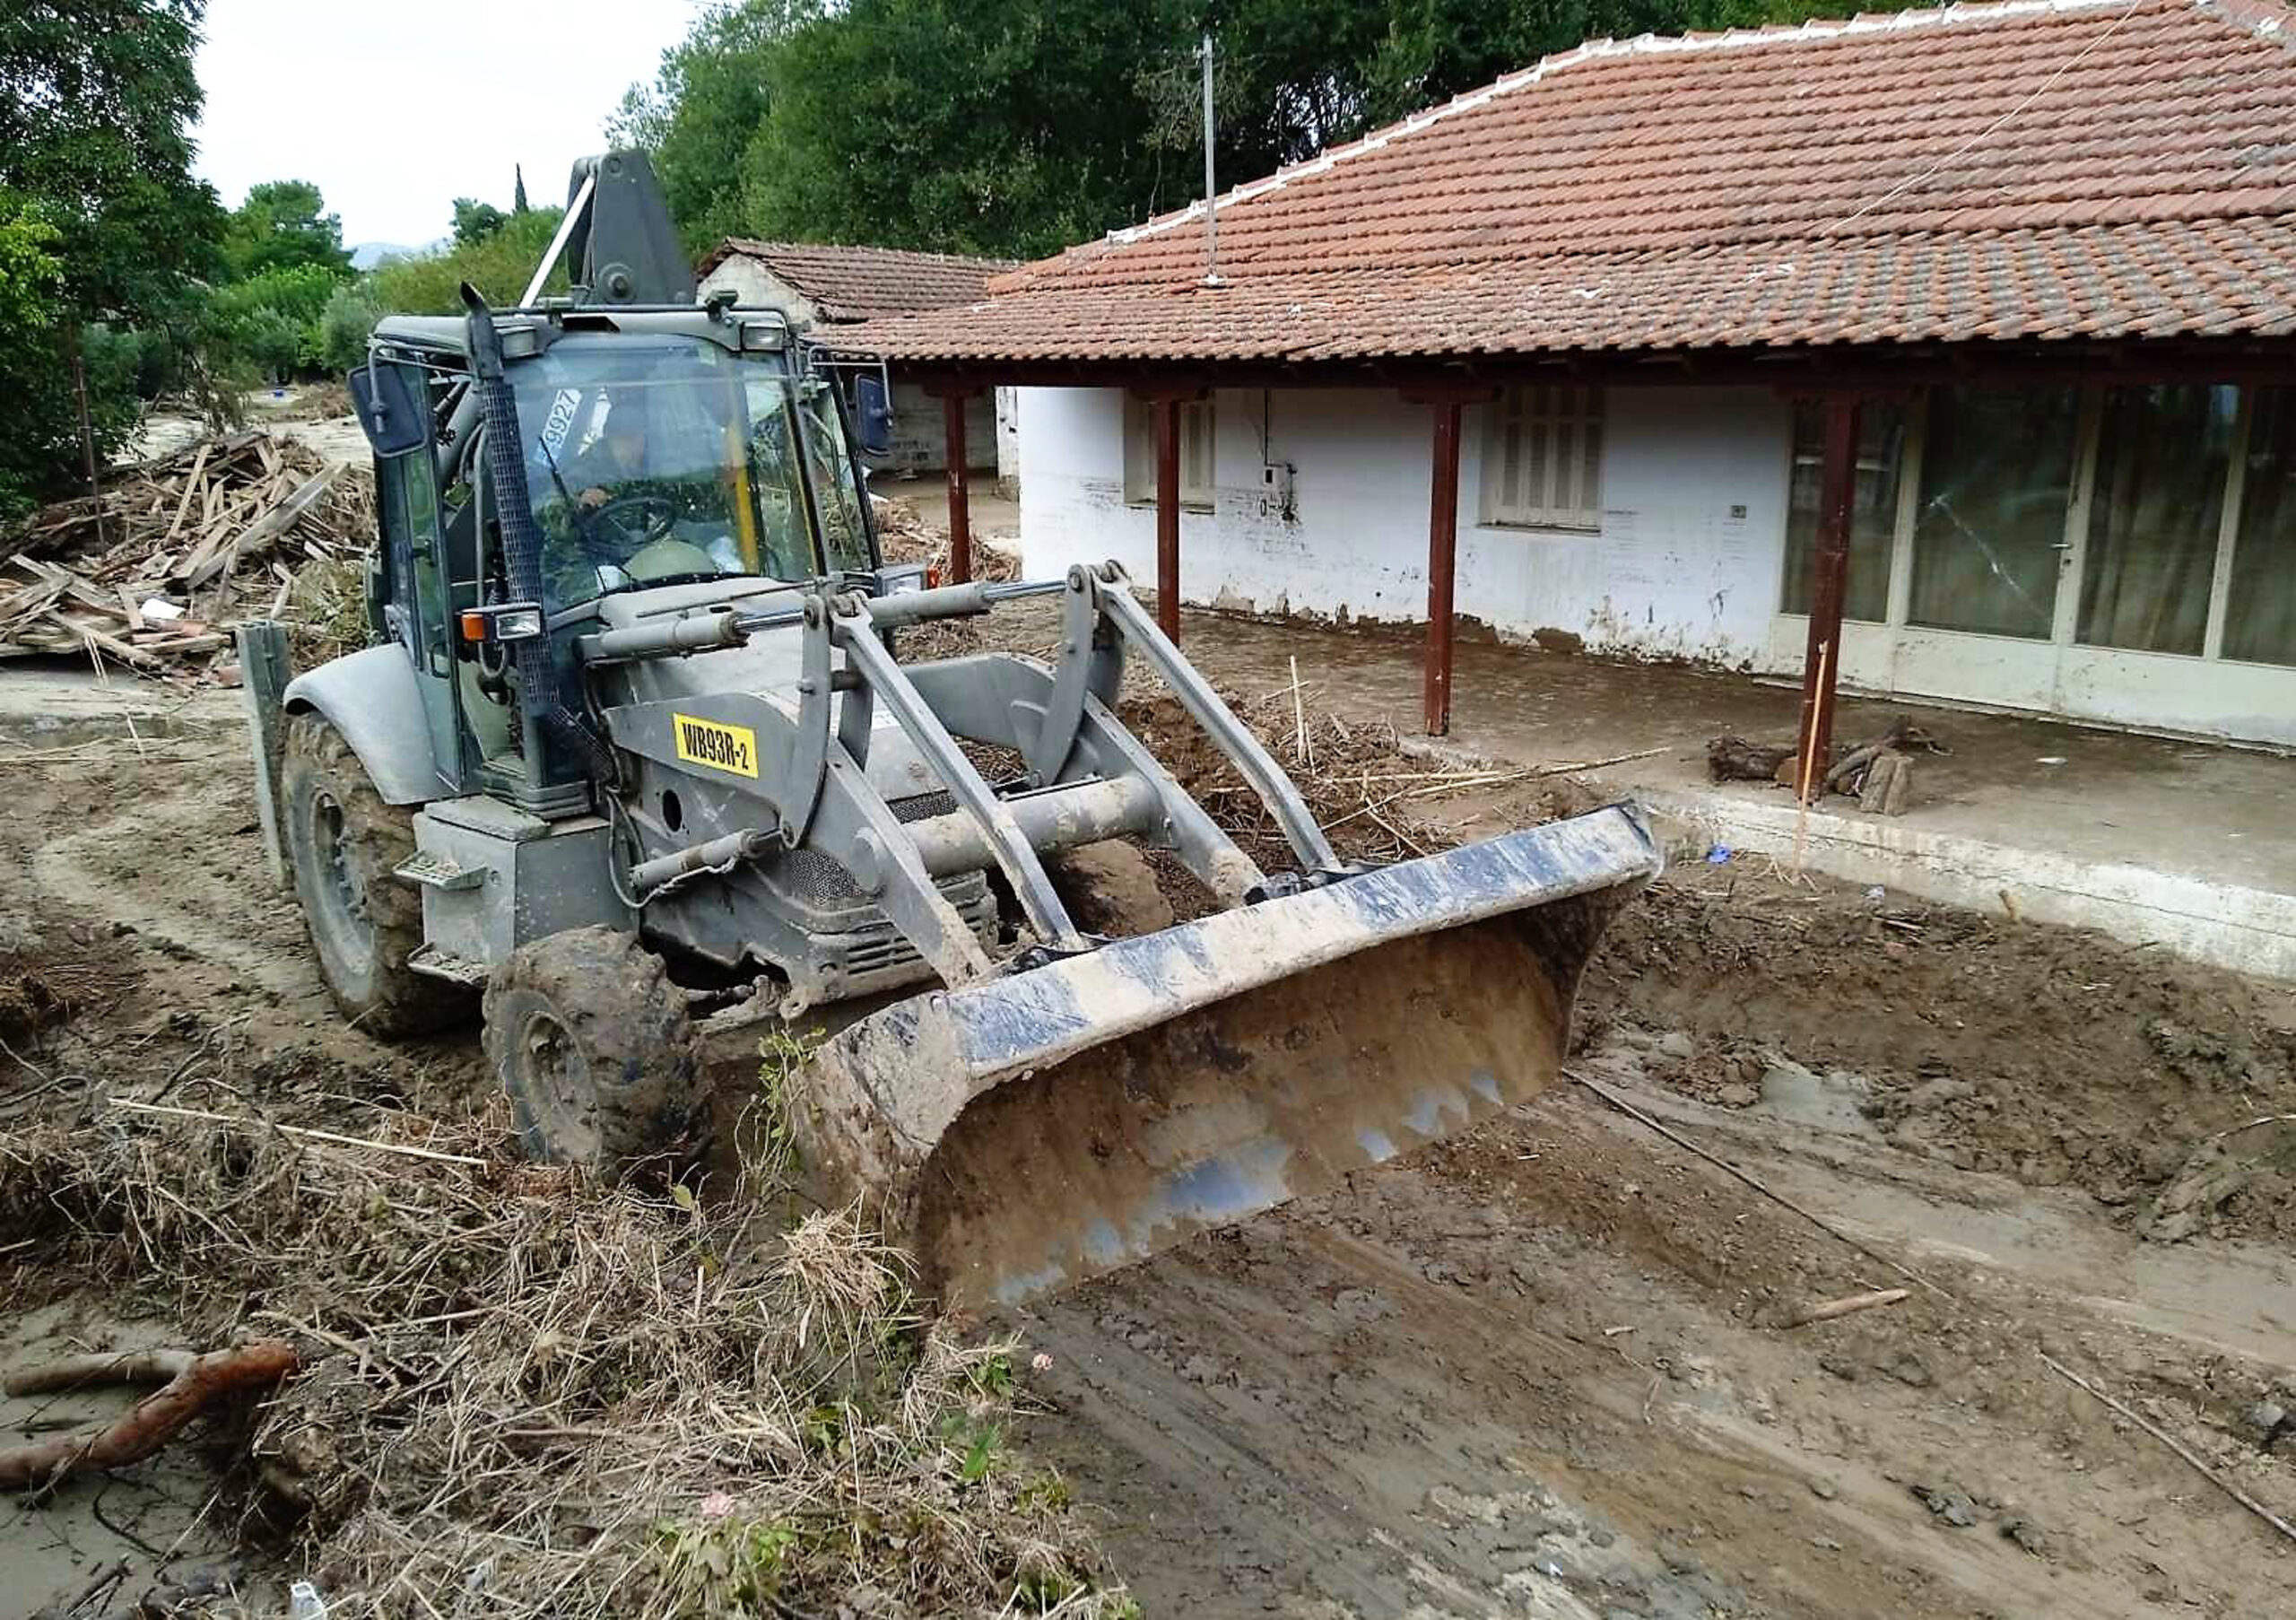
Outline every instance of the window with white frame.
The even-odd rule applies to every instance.
[[[1982,634],[2102,650],[2296,668],[2296,387],[2165,382],[2096,388],[1938,387],[1908,406],[1865,402],[1846,615],[1912,629]],[[1813,414],[1796,424],[1783,610],[1805,613],[1815,522],[1819,422]]]
[[[1482,474],[1482,519],[1485,524],[1586,531],[1599,530],[1602,510],[1603,395],[1598,388],[1540,385],[1505,390],[1487,412],[1489,426]]]
[[[1180,502],[1184,509],[1208,511],[1213,507],[1213,411],[1212,399],[1182,402],[1178,408]],[[1154,506],[1157,499],[1157,406],[1155,402],[1126,394],[1124,450],[1125,497],[1127,504]]]

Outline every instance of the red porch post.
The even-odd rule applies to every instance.
[[[1176,645],[1179,638],[1180,397],[1168,393],[1154,396],[1157,433],[1157,497],[1156,503],[1157,618],[1161,629]]]
[[[1450,721],[1459,454],[1462,402],[1455,396],[1432,402],[1433,424],[1429,556],[1429,628],[1423,675],[1424,723],[1429,736],[1447,736]]]
[[[1859,402],[1857,396],[1836,394],[1823,397],[1825,416],[1817,530],[1812,564],[1812,597],[1796,754],[1797,772],[1806,771],[1806,780],[1796,780],[1796,792],[1814,798],[1828,770],[1841,658],[1841,640],[1857,470]]]
[[[946,583],[961,584],[971,579],[969,483],[966,439],[966,405],[973,391],[952,388],[941,392],[944,411],[952,579]]]
[[[1428,736],[1448,735],[1451,708],[1460,443],[1464,405],[1486,401],[1497,396],[1494,388],[1461,382],[1403,390],[1405,401],[1430,405],[1432,412],[1429,553],[1429,623],[1423,668],[1424,725]]]

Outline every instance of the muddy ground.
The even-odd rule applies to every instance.
[[[2154,1421],[2265,1505],[2296,1516],[2296,1009],[2288,992],[2097,939],[1811,884],[1744,863],[1683,865],[1615,928],[1585,988],[1574,1068],[1903,1267],[1903,1275],[1570,1084],[1463,1137],[998,1323],[1053,1359],[1022,1444],[1067,1474],[1148,1613],[1595,1616],[2257,1616],[2288,1612],[2296,1549],[2149,1436],[2049,1370],[2045,1353]],[[238,734],[227,710],[44,726],[33,702],[0,706],[0,1120],[91,1110],[111,1083],[166,1077],[170,1102],[354,1120],[376,1109],[466,1109],[485,1087],[474,1037],[388,1048],[340,1024],[307,962],[292,911],[265,876]],[[195,1455],[0,1511],[0,1612],[21,1613],[112,1557],[203,1551],[205,1478]],[[91,1336],[150,1334],[151,1300],[89,1298],[23,1268],[0,1272],[12,1358]],[[1905,1302],[1800,1328],[1781,1325],[1809,1302],[1896,1285]],[[1486,822],[1541,814],[1551,795],[1491,805]],[[9,1409],[7,1441],[57,1415]]]

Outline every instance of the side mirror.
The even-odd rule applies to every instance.
[[[398,365],[362,366],[352,371],[346,380],[357,416],[377,458],[389,458],[423,448],[428,441],[427,402],[411,380],[409,369]]]
[[[864,456],[886,457],[892,449],[892,412],[885,380],[881,375],[864,373],[856,378],[854,387],[856,432],[859,448]]]

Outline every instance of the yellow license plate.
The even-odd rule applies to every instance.
[[[673,718],[677,758],[707,768],[754,779],[759,776],[756,733],[751,728],[674,713]]]

